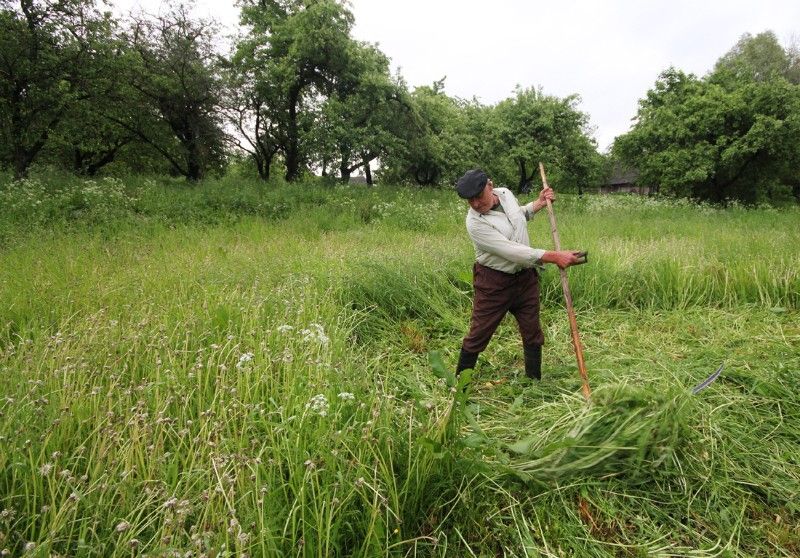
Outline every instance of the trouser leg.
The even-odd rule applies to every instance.
[[[520,282],[515,304],[510,309],[517,321],[523,344],[526,375],[530,378],[541,380],[542,346],[544,342],[544,337],[539,318],[539,290],[538,275],[535,270],[531,270],[530,275]]]
[[[485,349],[509,308],[513,294],[509,292],[502,283],[504,279],[503,274],[476,264],[474,271],[474,288],[473,307],[470,322],[470,329],[462,344],[462,349],[469,353],[480,353]]]

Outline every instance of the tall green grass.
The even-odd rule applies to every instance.
[[[565,555],[796,555],[800,549],[800,432],[798,290],[800,215],[796,210],[715,208],[661,200],[561,196],[555,205],[563,246],[590,250],[590,264],[569,270],[594,395],[590,405],[582,399],[556,272],[544,271],[545,380],[532,384],[524,378],[520,342],[513,320],[505,320],[466,386],[447,380],[470,316],[472,251],[463,226],[465,206],[449,192],[389,188],[265,185],[222,180],[190,187],[167,181],[41,181],[0,185],[0,551],[10,555],[113,556]],[[696,397],[688,390],[724,361],[723,377]],[[545,218],[531,223],[533,245],[550,246]]]

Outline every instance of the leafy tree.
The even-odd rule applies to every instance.
[[[174,172],[194,181],[203,178],[209,170],[224,165],[224,136],[220,120],[220,84],[213,49],[213,34],[210,22],[191,19],[183,5],[168,10],[167,15],[147,19],[143,17],[135,18],[125,37],[129,47],[120,54],[124,77],[136,95],[132,100],[125,90],[119,90],[118,106],[123,103],[127,112],[123,115],[106,113],[105,116],[149,145],[166,159]]]
[[[286,166],[286,180],[292,181],[298,178],[303,167],[310,161],[312,144],[310,136],[315,120],[312,112],[320,108],[325,93],[350,63],[350,32],[353,22],[353,16],[342,3],[331,0],[243,0],[241,22],[249,28],[248,34],[238,43],[238,53],[234,58],[245,64],[260,64],[259,70],[251,74],[258,80],[253,84],[264,106],[268,107],[270,124],[274,127],[270,134],[278,145]]]
[[[228,136],[228,141],[240,150],[248,154],[254,163],[259,177],[264,181],[269,180],[273,162],[281,147],[279,132],[277,124],[280,114],[277,110],[275,99],[277,94],[273,85],[263,74],[267,64],[263,58],[264,50],[257,48],[257,44],[252,41],[240,40],[236,51],[230,59],[226,61],[223,80],[224,88],[222,110],[226,120],[233,126],[234,132]]]
[[[576,185],[579,191],[585,185],[597,181],[601,168],[601,161],[594,141],[588,134],[588,116],[577,109],[579,97],[574,95],[561,99],[543,94],[538,89],[517,89],[515,96],[499,103],[492,112],[488,138],[496,154],[493,172],[498,179],[516,184],[519,192],[527,191],[537,179],[539,161],[546,163],[549,181],[565,185]]]
[[[639,168],[641,183],[660,185],[661,192],[719,202],[734,199],[750,203],[779,196],[791,188],[797,196],[797,179],[795,170],[800,162],[800,87],[791,84],[781,77],[763,81],[749,81],[732,90],[709,80],[702,80],[672,68],[661,74],[655,86],[640,103],[635,126],[629,133],[616,139],[614,150],[625,162]]]
[[[781,77],[795,84],[800,83],[800,59],[796,50],[785,50],[780,44],[772,31],[766,31],[755,36],[745,33],[733,48],[718,60],[710,76],[710,81],[720,84],[729,89],[734,89],[744,83],[769,81]]]
[[[42,155],[43,160],[51,161],[78,174],[93,176],[124,153],[127,146],[138,141],[137,136],[116,123],[111,117],[124,120],[131,108],[139,103],[135,90],[127,83],[123,58],[120,54],[126,46],[120,37],[116,21],[109,21],[109,25],[96,37],[92,47],[92,55],[84,62],[83,73],[85,77],[82,83],[80,96],[52,132]]]
[[[444,183],[453,184],[466,169],[480,165],[478,155],[481,138],[471,135],[472,124],[467,117],[482,114],[475,104],[447,96],[444,92],[444,78],[429,86],[416,87],[410,96],[410,111],[403,149],[396,150],[384,159],[381,173],[388,181],[405,182],[410,180],[419,185],[430,186]]]
[[[102,44],[99,38],[107,35],[111,16],[97,12],[93,0],[20,0],[18,4],[5,0],[0,0],[0,110],[0,157],[4,163],[11,166],[16,177],[23,177],[42,150],[54,130],[86,95],[86,85],[91,76],[86,70],[98,45]]]
[[[360,168],[364,169],[368,183],[372,185],[371,162],[399,148],[407,121],[406,117],[410,108],[404,84],[390,75],[388,58],[376,48],[370,45],[353,42],[349,56],[350,64],[332,85],[321,111],[318,124],[315,128],[322,168],[326,170],[329,161],[337,161],[340,180],[347,182],[352,172]]]

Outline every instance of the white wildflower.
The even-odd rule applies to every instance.
[[[240,356],[237,364],[237,368],[242,368],[246,366],[253,360],[254,356],[253,352],[246,352]]]
[[[123,532],[129,529],[130,528],[130,524],[126,521],[122,521],[116,525],[115,530],[118,532]]]
[[[330,339],[325,333],[323,326],[317,323],[311,323],[308,329],[305,329],[300,332],[303,337],[304,341],[308,341],[315,342],[325,347],[329,343]]]
[[[42,476],[46,476],[50,474],[50,473],[53,469],[53,465],[50,463],[44,463],[40,468],[40,472]]]
[[[309,409],[323,417],[326,416],[329,408],[329,402],[324,394],[317,394],[306,404],[306,408]]]
[[[353,401],[355,398],[354,394],[349,392],[342,392],[338,394],[339,399],[340,399],[344,401]]]
[[[277,329],[280,333],[284,334],[293,330],[294,328],[293,326],[286,324],[284,324],[279,326],[278,325]]]

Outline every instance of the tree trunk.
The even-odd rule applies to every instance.
[[[27,178],[28,170],[34,158],[34,154],[32,154],[28,151],[18,146],[14,151],[14,179],[17,180]]]
[[[202,179],[204,174],[198,147],[193,141],[189,146],[187,146],[188,151],[186,160],[187,164],[187,169],[186,178],[191,181],[196,182]]]
[[[349,166],[348,166],[346,161],[340,164],[340,181],[343,183],[348,183],[351,175],[351,171]]]
[[[517,194],[521,194],[523,191],[527,177],[527,173],[526,169],[525,160],[520,158],[518,161],[519,179],[518,183]]]
[[[263,157],[257,154],[252,154],[253,159],[256,165],[259,178],[263,181],[267,181],[269,178],[269,166]]]
[[[373,185],[373,181],[370,164],[368,160],[364,160],[364,167],[366,179],[366,183],[371,186]]]
[[[94,177],[100,169],[114,160],[119,149],[128,142],[122,141],[109,148],[104,151],[94,152],[82,151],[77,145],[73,149],[74,154],[73,161],[73,169],[76,174],[82,174]]]
[[[287,182],[293,182],[299,177],[299,145],[297,115],[297,107],[299,96],[299,89],[294,88],[290,91],[288,113],[289,118],[288,122],[286,154],[286,173],[285,177]]]
[[[527,175],[526,162],[522,157],[517,160],[519,169],[519,178],[517,194],[528,194],[531,190],[531,186],[536,170],[536,166],[534,165],[530,176]]]

